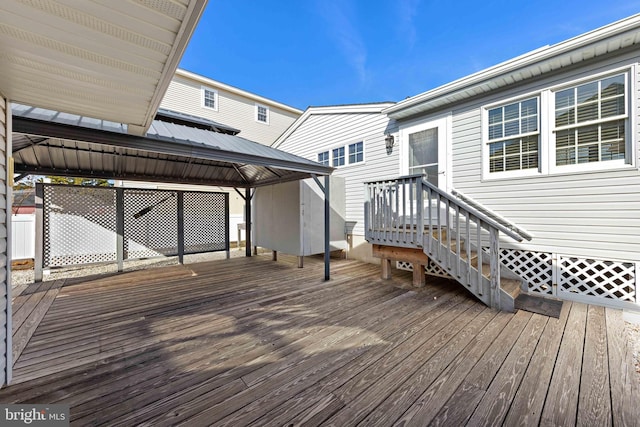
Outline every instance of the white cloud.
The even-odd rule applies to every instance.
[[[400,0],[397,4],[397,9],[399,17],[399,23],[398,28],[401,34],[406,40],[408,49],[412,49],[417,41],[417,32],[414,20],[420,0]]]
[[[323,17],[328,25],[327,30],[331,37],[335,41],[338,48],[351,68],[356,72],[360,84],[365,85],[369,82],[370,78],[367,66],[367,49],[360,33],[354,24],[354,13],[352,5],[348,1],[330,0],[325,0],[318,3]]]

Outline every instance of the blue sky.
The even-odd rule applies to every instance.
[[[348,0],[282,0],[274,1],[236,0],[210,0],[180,64],[182,68],[301,109],[311,106],[402,100],[548,44],[553,44],[640,12],[640,0],[494,1]]]

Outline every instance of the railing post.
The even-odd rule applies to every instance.
[[[423,246],[424,238],[424,214],[423,216],[425,206],[424,205],[423,188],[422,183],[422,179],[418,180],[416,177],[415,182],[416,189],[417,221],[417,237],[421,247]]]
[[[370,184],[365,184],[364,191],[365,192],[364,197],[364,218],[365,240],[368,240],[372,237],[370,229],[371,224],[370,217],[370,206],[371,202],[370,191]]]
[[[489,227],[490,241],[489,249],[490,257],[490,295],[492,308],[501,309],[500,298],[500,274],[499,231],[493,227]]]

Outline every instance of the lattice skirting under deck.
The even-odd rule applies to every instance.
[[[425,271],[427,275],[452,279],[452,278],[446,271],[441,268],[436,264],[430,260],[425,267]],[[413,271],[413,267],[412,263],[403,261],[396,261],[396,268],[402,270]]]
[[[579,300],[590,303],[629,308],[629,304],[639,304],[638,291],[640,284],[639,274],[640,264],[629,261],[595,259],[554,253],[529,251],[517,249],[502,248],[500,252],[502,265],[526,281],[528,285],[528,292],[562,299]],[[430,262],[425,268],[428,275],[452,278],[434,263]],[[411,271],[413,265],[409,262],[397,261],[397,268]]]
[[[581,258],[559,255],[558,260],[558,297],[578,295],[589,297],[593,297],[615,301],[637,303],[637,288],[636,265],[631,262],[610,261]]]

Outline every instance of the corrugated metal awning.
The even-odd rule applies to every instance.
[[[145,136],[136,136],[128,134],[126,125],[49,110],[14,104],[12,108],[13,116],[13,152],[15,171],[21,173],[151,181],[213,185],[232,187],[253,187],[307,178],[313,175],[329,175],[333,169],[315,162],[236,136],[159,120],[154,120]]]

